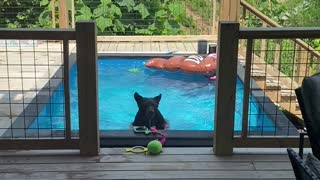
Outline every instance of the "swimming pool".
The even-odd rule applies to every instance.
[[[133,96],[134,92],[146,97],[153,97],[162,94],[159,108],[165,118],[169,121],[171,130],[210,130],[214,129],[213,125],[215,104],[215,93],[216,87],[215,82],[201,75],[195,74],[187,74],[180,72],[170,72],[145,68],[144,64],[148,58],[111,58],[100,58],[98,62],[99,114],[99,125],[101,130],[128,130],[131,122],[133,121],[138,108]],[[29,127],[29,129],[48,128],[53,129],[64,129],[64,102],[62,83],[60,85],[50,99],[50,102],[44,106],[39,115]],[[261,109],[253,96],[251,96],[249,110],[249,125],[251,131],[273,131],[275,127],[272,121]],[[77,80],[77,70],[75,64],[70,71],[70,92],[71,114],[71,125],[72,129],[78,129]],[[235,131],[241,131],[243,87],[242,81],[238,78],[236,93]]]

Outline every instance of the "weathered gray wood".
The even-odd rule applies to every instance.
[[[254,162],[253,164],[256,170],[274,170],[278,171],[287,170],[292,170],[292,167],[290,162]]]
[[[204,155],[213,155],[212,148],[204,147],[198,147],[184,148],[180,147],[174,148],[175,147],[171,147],[169,148],[165,148],[161,154],[164,155],[180,155],[178,154],[185,155],[195,155],[199,154]],[[101,155],[112,155],[129,154],[133,154],[125,152],[123,148],[102,148],[100,152]]]
[[[0,28],[0,39],[11,39],[28,40],[32,39],[37,40],[61,40],[66,39],[71,40],[75,40],[76,36],[74,30],[70,29],[21,29],[20,29]]]
[[[176,42],[175,44],[177,48],[177,51],[187,52],[187,50],[185,48],[184,43],[180,42]]]
[[[203,39],[210,40],[214,39],[215,40],[217,39],[217,35],[168,35],[148,36],[150,35],[144,36],[139,35],[137,36],[130,36],[126,35],[124,36],[116,35],[112,35],[110,36],[98,36],[97,39],[100,42],[139,42],[137,41],[142,42],[170,42],[168,41],[175,42],[195,41],[197,41]]]
[[[20,140],[14,139],[16,140],[0,140],[0,150],[10,150],[23,149],[27,150],[36,149],[75,149],[79,148],[79,140],[74,139],[74,140],[67,141],[63,139],[49,139],[29,140]]]
[[[151,51],[156,52],[160,51],[160,47],[159,42],[151,42]]]
[[[128,42],[126,46],[127,51],[130,52],[134,52],[134,42]]]
[[[101,51],[104,52],[109,51],[109,48],[111,43],[109,42],[104,42],[102,43],[101,41],[102,46],[101,47]],[[100,50],[99,49],[99,51],[100,51]]]
[[[0,165],[0,173],[4,173],[25,172],[29,173],[32,172],[52,172],[50,171],[58,172],[88,171],[125,171],[129,170],[134,171],[175,171],[179,170],[183,171],[192,170],[233,170],[254,170],[254,165],[250,162],[240,162],[236,163],[230,162],[155,162],[151,163],[95,163],[71,163],[63,164],[65,163],[49,164],[45,164],[45,166],[42,164],[22,164]],[[288,163],[283,163],[277,167],[289,166],[285,169],[288,170],[290,166]],[[266,168],[266,163],[260,163],[256,165],[262,168]]]
[[[36,156],[67,155],[78,155],[79,150],[75,150],[47,150],[46,151],[40,150],[26,150],[4,151],[0,151],[0,157],[11,156],[31,156],[38,155]],[[241,155],[257,155],[265,154],[268,159],[272,158],[276,158],[279,156],[272,156],[275,155],[287,155],[286,148],[234,148],[234,156]],[[162,151],[161,155],[199,155],[208,155],[212,156],[213,152],[212,153],[212,148],[208,147],[192,147],[188,148],[176,147],[169,147],[171,148],[166,148]],[[134,153],[126,152],[124,148],[101,148],[100,154],[98,154],[102,156],[107,155],[135,155]],[[305,148],[304,154],[311,152],[311,148]],[[297,151],[299,149],[292,148]],[[220,157],[220,159],[222,158],[224,157]],[[276,160],[278,159],[273,159]]]
[[[252,162],[250,161],[259,162],[289,162],[289,157],[285,154],[250,154],[242,154],[230,156],[225,156],[203,155],[167,155],[153,156],[141,154],[134,154],[112,155],[107,155],[91,157],[81,157],[76,154],[70,155],[70,153],[64,156],[62,155],[57,156],[55,155],[36,155],[18,156],[14,157],[10,156],[1,156],[0,160],[0,164],[10,164],[33,163],[31,164],[40,163],[45,163],[49,164],[56,163],[99,163],[97,162],[104,163],[148,163],[171,162],[235,162],[233,163],[242,162]]]
[[[236,85],[237,73],[237,63],[239,35],[239,23],[232,23],[220,22],[219,25],[218,55],[217,70],[217,83],[215,109],[214,151],[216,155],[231,155],[233,150],[233,136],[234,122],[235,100]]]
[[[100,146],[99,139],[99,131],[98,104],[98,93],[97,70],[97,59],[96,26],[95,22],[91,21],[92,22],[77,22],[76,25],[77,49],[78,82],[79,111],[80,150],[81,155],[98,155]]]
[[[116,52],[117,51],[118,43],[119,42],[111,42],[108,44],[110,44],[107,51]]]
[[[192,52],[195,53],[197,52],[197,48],[196,50],[195,45],[194,47],[192,42],[185,42],[184,44],[186,51]]]
[[[127,51],[126,47],[127,43],[125,42],[118,42],[117,51],[118,52],[126,52]]]
[[[56,179],[165,179],[192,179],[196,178],[207,179],[219,179],[223,178],[236,179],[271,179],[269,178],[278,179],[293,179],[295,174],[291,171],[230,171],[226,170],[220,171],[202,171],[196,170],[198,171],[111,171],[73,172],[46,172],[24,173],[2,173],[1,177],[5,179],[34,179],[32,180],[41,179],[45,179],[49,178]]]
[[[134,47],[133,52],[142,52],[143,50],[143,43],[141,42],[134,42]]]
[[[249,137],[251,138],[244,139],[238,138],[234,138],[233,143],[234,147],[251,147],[270,148],[289,147],[298,147],[299,143],[299,139],[294,137]],[[309,141],[305,141],[305,147],[310,147],[310,145]]]
[[[149,42],[142,42],[142,51],[143,53],[147,53],[152,51],[151,44],[153,43]]]
[[[178,51],[178,49],[175,42],[167,42],[168,49],[172,52]]]
[[[241,134],[242,138],[246,138],[247,137],[248,125],[248,117],[249,103],[250,85],[251,70],[252,54],[253,41],[252,39],[248,39],[247,43],[246,56],[244,80],[244,87],[243,94],[244,92],[243,101],[242,122],[242,130]]]
[[[166,42],[159,42],[159,45],[160,49],[159,47],[160,51],[164,52],[168,52],[170,49],[168,47]]]
[[[218,179],[224,178],[229,179],[292,179],[294,176],[288,156],[285,152],[285,148],[271,151],[260,151],[260,154],[250,154],[249,149],[241,151],[242,154],[235,150],[236,154],[229,156],[215,156],[208,153],[213,149],[209,148],[199,148],[198,152],[196,148],[164,148],[164,152],[161,155],[155,156],[140,154],[127,154],[123,148],[110,148],[103,149],[99,156],[91,157],[78,156],[77,152],[73,150],[63,151],[14,151],[3,153],[0,150],[0,177],[4,179],[49,179],[87,179],[126,179],[130,178],[137,179],[145,178],[150,179]],[[22,155],[18,152],[24,152]]]

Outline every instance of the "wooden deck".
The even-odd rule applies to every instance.
[[[98,49],[98,53],[101,54],[101,53],[118,54],[196,54],[197,52],[197,42],[140,42],[136,41],[138,42],[99,42],[97,47]]]
[[[40,179],[294,179],[294,175],[288,158],[285,149],[265,151],[265,149],[261,151],[252,152],[247,149],[236,149],[234,156],[218,157],[213,155],[212,148],[165,148],[163,153],[157,156],[153,156],[141,154],[135,154],[125,153],[123,148],[109,148],[101,150],[100,156],[94,157],[79,157],[76,151],[18,151],[10,151],[0,152],[0,179],[31,179],[35,180]]]

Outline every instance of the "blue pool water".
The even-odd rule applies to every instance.
[[[216,87],[215,82],[201,75],[195,74],[187,74],[180,72],[170,72],[145,68],[144,64],[147,59],[143,58],[128,59],[122,58],[103,58],[98,61],[99,112],[100,130],[123,130],[128,129],[131,122],[133,121],[138,108],[133,96],[134,92],[146,97],[153,97],[162,94],[159,108],[163,115],[170,122],[170,129],[175,130],[213,130],[213,124],[215,104],[215,93]],[[49,103],[44,106],[39,115],[29,128],[42,128],[59,129],[64,128],[64,109],[63,88],[61,84],[52,96]],[[274,125],[261,109],[252,96],[249,111],[250,116],[249,119],[250,130],[258,130],[269,131],[274,129]],[[73,66],[70,72],[71,119],[72,125],[72,129],[78,129],[77,80],[77,71],[76,66]],[[238,79],[237,84],[235,123],[234,130],[241,130],[242,105],[243,93],[243,83]],[[133,68],[138,68],[139,72],[135,73],[128,71]]]

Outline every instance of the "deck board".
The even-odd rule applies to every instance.
[[[124,42],[120,42],[118,43],[117,52],[123,52],[127,51],[126,48],[126,44],[128,43]]]
[[[133,52],[134,50],[134,42],[127,42],[126,44],[126,48],[127,52]]]
[[[196,54],[197,50],[193,44],[192,42],[185,42],[184,44],[186,51],[191,52],[195,52]]]
[[[292,179],[294,178],[293,174],[287,171],[271,171],[273,172],[265,171],[229,171],[225,170],[223,171],[98,171],[64,172],[46,172],[24,173],[3,173],[2,178],[7,179],[26,179],[24,178],[33,179],[45,179],[49,177],[53,179],[192,179],[196,178],[207,179],[219,179],[223,178],[234,179],[262,179],[266,178],[281,179]]]
[[[134,42],[134,47],[133,51],[136,53],[139,52],[143,52],[143,43],[141,42]]]
[[[46,179],[49,177],[53,179],[224,179],[294,179],[294,174],[291,168],[290,162],[285,152],[277,153],[273,152],[268,154],[267,151],[263,154],[256,154],[242,152],[241,154],[236,153],[232,156],[226,156],[218,157],[212,154],[212,148],[165,148],[162,154],[157,156],[153,156],[142,154],[125,153],[124,148],[102,148],[99,156],[93,157],[84,157],[78,156],[78,151],[60,151],[0,151],[0,177],[7,179]]]
[[[160,51],[160,47],[159,42],[151,42],[151,51],[154,52],[159,52]]]
[[[167,52],[171,51],[168,47],[168,46],[167,42],[159,42],[160,52]]]
[[[112,52],[117,52],[118,42],[110,42],[110,44],[107,50],[107,51]]]
[[[175,43],[175,44],[179,52],[184,52],[191,53],[189,52],[188,51],[185,47],[184,43],[176,42]]]

